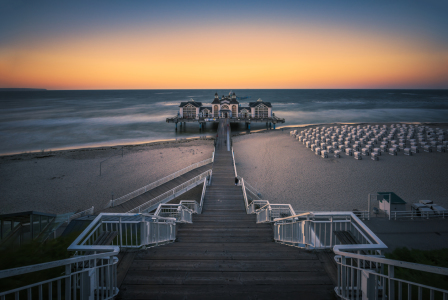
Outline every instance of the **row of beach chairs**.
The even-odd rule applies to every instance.
[[[369,156],[373,160],[378,160],[382,153],[396,156],[399,152],[403,151],[404,155],[412,155],[420,152],[421,149],[426,152],[432,152],[434,148],[437,152],[446,152],[448,145],[445,132],[439,128],[434,129],[427,126],[423,126],[400,124],[393,124],[389,127],[376,125],[367,125],[363,127],[359,125],[355,127],[346,125],[339,127],[319,127],[307,129],[300,132],[296,130],[290,132],[290,134],[303,143],[306,147],[311,149],[315,154],[325,158],[332,154],[337,158],[343,153],[356,159],[361,160],[363,156]]]

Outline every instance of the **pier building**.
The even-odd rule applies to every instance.
[[[265,122],[267,126],[275,128],[277,123],[284,123],[286,119],[276,117],[272,110],[272,104],[269,102],[264,102],[261,98],[254,102],[249,102],[249,106],[241,106],[235,93],[231,93],[227,96],[224,95],[220,98],[216,92],[214,98],[209,107],[202,104],[202,102],[198,102],[191,99],[186,102],[181,102],[179,106],[179,111],[177,116],[165,119],[167,123],[175,123],[177,128],[177,123],[181,124],[187,122],[198,122],[201,130],[206,122],[218,123],[222,119],[228,119],[229,123],[245,123],[249,130],[251,122]]]

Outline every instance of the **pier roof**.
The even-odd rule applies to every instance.
[[[383,201],[389,202],[389,200],[387,196],[390,194],[391,204],[406,204],[406,202],[400,197],[393,192],[378,192],[378,195],[383,195],[383,199],[380,199],[380,201],[385,200]]]
[[[271,103],[269,102],[258,101],[254,102],[249,102],[249,106],[251,107],[255,107],[260,104],[263,104],[267,106],[268,107],[272,107]]]
[[[181,102],[179,106],[180,107],[186,106],[187,104],[191,104],[196,107],[200,107],[202,106],[202,102],[190,101],[186,102]]]

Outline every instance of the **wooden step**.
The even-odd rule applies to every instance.
[[[231,290],[227,284],[221,285],[213,285],[211,284],[198,286],[196,285],[179,285],[152,285],[150,289],[145,285],[124,285],[117,299],[159,299],[208,300],[212,299],[217,300],[230,299],[235,300],[246,299],[270,300],[275,299],[289,300],[306,299],[335,299],[333,287],[329,287],[325,285],[314,284],[300,285],[250,285],[246,284],[242,285],[232,285]]]

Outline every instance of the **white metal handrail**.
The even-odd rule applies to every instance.
[[[69,222],[75,219],[85,216],[89,215],[93,215],[94,211],[94,206],[93,206],[90,208],[85,210],[74,214],[68,217],[67,222]]]
[[[56,268],[65,267],[65,272],[60,276],[4,292],[0,293],[0,298],[5,299],[9,296],[19,299],[20,292],[27,293],[28,299],[32,299],[33,291],[39,294],[39,299],[79,299],[113,299],[118,293],[117,278],[116,273],[118,260],[115,256],[119,251],[114,251],[110,252],[83,256],[76,256],[71,258],[28,266],[0,271],[0,279],[40,271]]]
[[[169,181],[182,175],[192,170],[208,164],[213,162],[214,158],[214,152],[212,158],[204,160],[200,162],[191,165],[176,172],[156,181],[145,186],[130,193],[116,199],[110,200],[105,208],[112,207],[119,205],[136,197]]]
[[[164,217],[175,218],[176,222],[183,223],[192,223],[192,215],[194,212],[193,210],[184,205],[179,203],[180,204],[160,204],[154,214],[154,216],[160,216]]]
[[[232,157],[234,169],[235,177],[238,178],[236,167],[235,162],[235,160],[233,148],[232,146]]]
[[[240,178],[247,213],[257,213],[257,222],[274,222],[274,238],[276,242],[302,248],[320,249],[333,248],[338,268],[338,279],[335,291],[338,296],[343,299],[395,299],[396,295],[400,300],[404,295],[403,288],[407,288],[408,299],[411,299],[411,294],[416,289],[418,298],[423,300],[422,295],[426,295],[433,300],[437,296],[444,300],[448,299],[448,290],[436,288],[425,285],[396,278],[394,274],[394,268],[398,267],[421,271],[448,276],[448,268],[444,268],[388,259],[384,258],[380,253],[388,247],[358,218],[369,218],[369,211],[343,212],[332,212],[306,213],[296,214],[290,205],[282,205],[271,204],[266,200],[254,200],[248,204],[244,179]],[[350,233],[360,244],[343,245],[336,235],[337,231]],[[288,206],[289,216],[281,218],[272,218],[272,211],[276,209],[282,210]],[[388,273],[383,272],[386,266]]]
[[[246,211],[246,213],[248,213],[249,207],[249,205],[246,192],[244,180],[245,179],[241,178],[241,183],[242,189],[244,200],[245,207]]]
[[[411,293],[416,290],[418,298],[421,299],[424,292],[432,299],[439,295],[441,299],[448,299],[448,290],[444,290],[421,284],[400,279],[395,277],[395,267],[403,268],[448,276],[448,268],[420,264],[402,261],[387,259],[382,256],[365,255],[365,252],[375,250],[383,250],[387,248],[382,241],[373,234],[368,227],[353,215],[352,219],[357,220],[358,226],[362,226],[367,235],[373,239],[374,243],[370,244],[352,245],[338,245],[334,246],[333,250],[336,255],[335,259],[338,265],[338,284],[334,291],[343,299],[351,299],[360,297],[361,293],[368,299],[384,299],[387,294],[387,299],[395,299],[396,295],[400,300],[404,295],[405,290],[411,299]],[[384,272],[387,268],[387,274]]]
[[[135,248],[156,246],[163,243],[172,242],[175,240],[175,218],[169,218],[145,214],[113,213],[100,213],[74,241],[68,248],[69,251],[88,252],[94,252],[120,251],[120,248]],[[114,234],[109,245],[97,245],[96,241],[106,234]]]
[[[201,196],[199,207],[199,213],[202,213],[202,210],[205,196],[206,190],[206,186],[207,184],[206,179],[205,177],[202,191]],[[211,173],[210,176],[211,178]]]
[[[193,213],[201,213],[199,203],[195,200],[181,200],[179,204],[185,206],[193,211]]]
[[[399,219],[408,218],[412,219],[417,218],[427,219],[434,218],[443,218],[448,217],[448,211],[427,211],[429,212],[423,211],[392,211],[390,212],[386,212],[389,218],[389,220],[395,220]]]
[[[257,200],[261,200],[260,197],[261,197],[261,193],[257,190],[250,184],[246,181],[245,182],[245,186],[247,191],[254,195]],[[241,176],[237,176],[237,177],[239,180],[240,181],[242,177]]]
[[[209,170],[197,176],[174,188],[140,205],[129,211],[127,213],[142,212],[159,203],[164,201],[168,198],[172,197],[173,199],[177,192],[179,192],[198,182],[205,178],[210,174],[211,170]]]
[[[342,243],[334,231],[343,231],[347,232],[360,243],[368,245],[373,244],[380,245],[384,245],[353,212],[314,212],[312,213],[304,213],[285,218],[281,218],[275,219],[274,228],[274,239],[278,242],[302,248],[321,249],[331,248]]]

